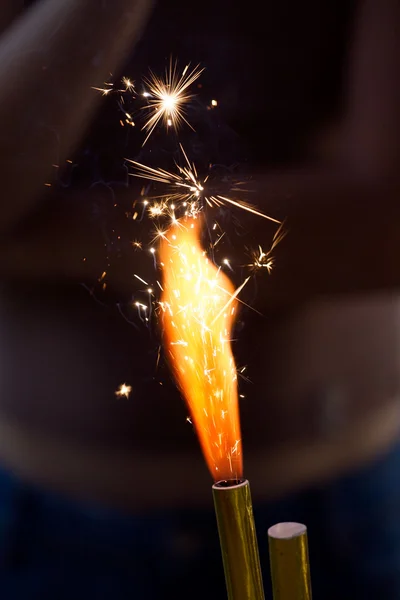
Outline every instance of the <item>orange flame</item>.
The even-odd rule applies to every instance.
[[[229,278],[207,258],[200,244],[201,224],[189,218],[184,224],[179,223],[169,229],[162,239],[160,246],[160,257],[163,268],[163,290],[161,306],[163,312],[164,342],[167,356],[177,383],[188,405],[207,465],[215,480],[240,478],[243,470],[236,369],[230,343],[231,330],[237,309],[237,302],[234,288]]]

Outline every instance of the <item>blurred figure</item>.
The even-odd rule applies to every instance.
[[[276,252],[276,271],[260,283],[254,304],[267,318],[248,313],[236,350],[240,363],[250,364],[252,385],[242,406],[246,475],[252,482],[267,589],[267,527],[279,520],[301,520],[309,526],[314,596],[326,598],[400,597],[399,486],[398,482],[399,372],[398,286],[400,281],[398,218],[399,50],[399,4],[394,0],[349,3],[267,4],[272,17],[267,22],[226,2],[198,4],[194,21],[192,5],[156,6],[152,16],[147,0],[40,0],[24,11],[23,3],[3,3],[0,14],[3,33],[0,42],[0,163],[3,197],[0,225],[2,234],[0,315],[1,331],[0,458],[3,469],[0,478],[0,587],[3,598],[98,598],[221,597],[224,585],[208,477],[194,434],[185,424],[186,410],[172,383],[155,376],[158,343],[123,312],[133,293],[132,272],[151,277],[153,267],[141,252],[117,246],[115,229],[131,240],[144,232],[125,219],[125,207],[131,206],[139,191],[134,185],[104,185],[103,164],[127,156],[116,132],[100,119],[88,134],[87,129],[101,98],[92,91],[120,69],[150,18],[135,49],[133,64],[139,71],[173,51],[182,59],[209,61],[211,89],[226,107],[227,123],[247,148],[244,152],[257,178],[256,204],[279,218],[286,218],[289,234]],[[56,171],[75,154],[98,170],[97,184],[89,190],[87,174],[71,177],[72,185],[54,185]],[[271,233],[265,223],[253,219],[245,224],[250,238],[268,243]],[[102,296],[92,293],[103,270],[107,271],[107,291]],[[123,381],[132,386],[130,398],[114,396]],[[221,142],[214,154],[229,152]]]

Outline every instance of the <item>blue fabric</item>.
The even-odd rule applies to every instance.
[[[63,600],[70,599],[111,600],[139,599],[152,600],[170,597],[175,599],[212,600],[226,597],[214,512],[175,511],[143,517],[124,515],[112,510],[72,502],[58,495],[27,486],[10,474],[0,471],[0,596],[2,600]],[[314,598],[324,600],[400,599],[400,444],[386,456],[370,466],[319,489],[313,489],[272,504],[255,507],[256,518],[267,597],[271,597],[269,593],[267,530],[271,524],[284,520],[298,520],[308,525]]]

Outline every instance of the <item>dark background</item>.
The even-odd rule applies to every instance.
[[[171,56],[178,61],[181,68],[189,62],[194,66],[199,63],[206,68],[195,91],[197,96],[189,118],[196,128],[196,134],[190,134],[190,144],[196,160],[219,162],[229,165],[235,162],[266,166],[279,166],[313,157],[315,141],[325,134],[324,128],[331,125],[341,113],[342,91],[346,71],[345,58],[352,28],[355,2],[340,1],[320,2],[316,0],[299,3],[284,1],[257,7],[223,1],[213,3],[165,2],[158,4],[132,59],[127,62],[121,74],[111,74],[114,79],[123,74],[133,78],[140,92],[142,78],[148,74],[149,67],[158,75],[162,75]],[[123,155],[149,162],[149,149],[141,150],[142,137],[140,116],[136,130],[120,128],[116,99],[111,96],[105,99],[103,108],[91,131],[79,163],[84,164],[83,156],[96,159],[93,178],[104,177],[108,179],[123,176],[118,170]],[[209,105],[212,98],[218,99],[218,109],[209,112],[199,109]],[[188,131],[182,130],[181,137],[187,146]],[[158,130],[153,139],[166,136]]]

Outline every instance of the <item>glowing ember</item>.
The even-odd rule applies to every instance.
[[[128,91],[133,91],[135,86],[134,87],[134,82],[129,79],[130,78],[124,77],[123,76],[122,81],[123,85],[125,86],[125,90]]]
[[[150,76],[146,81],[149,91],[142,94],[149,99],[149,105],[145,108],[151,113],[143,128],[147,132],[146,142],[159,122],[163,120],[167,127],[173,127],[176,129],[184,122],[191,127],[185,117],[184,105],[191,101],[192,95],[188,93],[188,88],[199,78],[203,70],[197,66],[191,70],[189,69],[190,65],[186,66],[181,75],[177,71],[177,64],[171,60],[168,68],[163,79],[150,72]]]
[[[238,478],[242,476],[242,455],[237,386],[237,374],[230,342],[231,329],[237,310],[236,292],[228,277],[208,259],[200,244],[201,225],[199,220],[189,219],[170,228],[160,242],[160,258],[163,265],[163,290],[161,304],[165,347],[167,356],[178,385],[187,402],[208,467],[215,480]]]
[[[121,384],[117,391],[115,393],[116,396],[119,397],[126,396],[124,397],[128,398],[132,390],[132,387],[124,383],[122,384]]]

